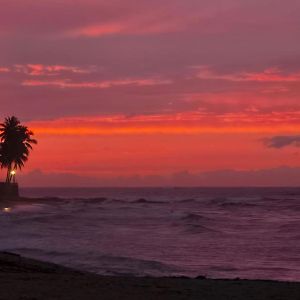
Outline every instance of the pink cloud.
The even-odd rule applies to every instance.
[[[0,73],[6,73],[10,72],[10,69],[6,67],[0,67]]]
[[[65,32],[89,36],[97,36],[105,34],[128,33],[149,33],[172,32],[184,29],[194,30],[196,26],[198,32],[222,32],[229,30],[239,31],[244,28],[254,31],[261,29],[270,30],[269,24],[276,26],[276,29],[281,31],[287,28],[296,31],[299,24],[297,12],[299,5],[295,0],[287,0],[287,4],[276,3],[270,10],[268,5],[257,0],[227,0],[224,6],[218,0],[200,1],[187,0],[183,2],[179,0],[152,1],[142,0],[138,1],[130,0],[125,1],[81,0],[76,1],[76,6],[72,0],[63,0],[58,2],[49,0],[20,2],[19,0],[2,0],[0,15],[1,22],[0,33],[5,34],[18,32],[33,34],[60,34]],[[290,7],[295,7],[292,13]],[[35,11],[39,13],[29,13]]]
[[[66,35],[72,37],[82,36],[91,37],[98,37],[108,35],[126,34],[137,35],[153,34],[166,33],[180,31],[185,29],[196,21],[196,18],[190,15],[189,18],[181,18],[168,15],[163,16],[157,15],[143,15],[143,17],[138,16],[125,20],[110,22],[99,24],[94,24],[82,27],[72,30],[66,32]]]
[[[90,67],[88,68],[84,68],[75,66],[59,65],[53,65],[33,64],[28,64],[24,65],[14,65],[13,69],[15,72],[22,73],[33,76],[54,75],[58,75],[64,72],[72,73],[87,74],[92,72],[94,68]]]
[[[53,86],[61,88],[80,88],[105,89],[110,88],[116,86],[131,86],[129,85],[138,86],[148,86],[161,85],[170,84],[173,82],[170,80],[148,78],[150,79],[145,79],[129,79],[100,81],[98,82],[93,81],[89,82],[73,82],[67,79],[55,80],[26,80],[22,82],[22,86]]]
[[[57,3],[49,0],[44,0],[39,2],[31,1],[25,4],[21,3],[17,0],[3,0],[0,16],[2,25],[0,31],[4,35],[15,33],[26,33],[30,35],[34,35],[47,34],[53,36],[61,36],[65,33],[70,36],[87,36],[92,37],[110,34],[145,34],[162,33],[180,31],[193,27],[198,24],[202,31],[206,31],[207,26],[204,26],[199,20],[208,20],[215,16],[218,12],[217,0],[211,0],[212,3],[196,3],[190,0],[183,4],[181,0],[170,0],[164,1],[154,0],[150,2],[145,0],[136,1],[134,0],[129,0],[123,3],[122,1],[84,0],[77,0],[75,6],[72,0],[63,0]],[[226,10],[235,6],[234,1],[229,0]],[[31,14],[27,12],[38,11],[38,14]],[[210,22],[210,26],[214,27],[215,22]]]
[[[276,68],[268,68],[261,72],[244,72],[224,74],[216,72],[211,68],[207,66],[194,67],[197,71],[197,78],[207,80],[221,80],[239,82],[252,82],[250,81],[257,82],[300,82],[300,72],[284,74],[280,69]]]

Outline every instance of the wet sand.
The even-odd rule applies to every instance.
[[[221,300],[225,299],[232,300],[246,300],[250,299],[265,300],[300,300],[300,283],[267,281],[233,280],[216,280],[201,278],[197,279],[179,278],[152,278],[118,277],[100,276],[93,274],[78,271],[53,264],[39,261],[22,257],[18,255],[2,252],[0,256],[0,300],[7,300],[49,300],[62,299],[77,300],[92,300],[96,299],[109,300],[115,299],[132,300],[157,300],[161,299],[172,300],[186,299]]]

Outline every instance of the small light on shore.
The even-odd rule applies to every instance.
[[[6,212],[10,212],[11,210],[11,208],[10,207],[7,207],[3,208],[3,211]]]
[[[16,171],[14,170],[12,171],[11,172],[10,174],[13,176],[16,175]]]

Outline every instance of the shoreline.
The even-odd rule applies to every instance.
[[[98,299],[108,300],[112,299],[137,300],[164,299],[168,300],[191,299],[220,300],[225,299],[248,300],[252,299],[262,300],[267,299],[296,300],[300,300],[300,282],[288,282],[264,280],[220,279],[210,279],[200,276],[194,279],[185,277],[163,277],[159,278],[149,277],[142,277],[104,276],[76,270],[51,263],[41,261],[24,257],[17,254],[6,252],[0,252],[0,300],[7,299],[11,300],[18,299],[41,299],[45,300],[56,299],[85,299],[89,300]]]

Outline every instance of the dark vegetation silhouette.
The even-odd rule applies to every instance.
[[[0,164],[1,168],[7,168],[6,182],[10,183],[15,180],[15,173],[17,169],[24,167],[25,163],[28,159],[33,144],[37,144],[37,141],[33,137],[33,132],[29,130],[27,126],[22,125],[18,119],[14,116],[5,119],[4,123],[0,124]]]

